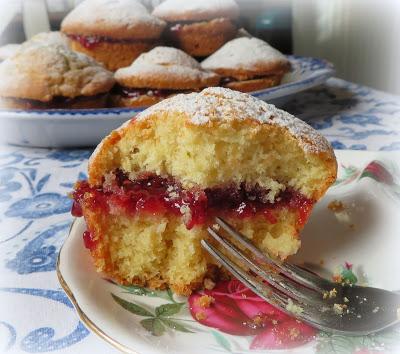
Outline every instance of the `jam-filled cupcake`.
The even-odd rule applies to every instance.
[[[148,10],[136,0],[85,0],[66,16],[61,25],[61,30],[71,38],[71,49],[87,54],[103,64],[110,70],[114,71],[119,68],[127,66],[142,53],[151,49],[157,45],[162,32],[165,26],[165,22],[149,14]]]
[[[108,93],[114,84],[113,75],[100,64],[84,54],[74,52],[62,45],[41,45],[37,44],[22,49],[16,54],[0,64],[0,108],[23,109],[75,108],[100,108],[105,107],[108,97]]]
[[[167,97],[172,96],[178,93],[197,91],[205,87],[218,85],[220,79],[219,75],[202,69],[199,63],[194,59],[181,50],[170,47],[160,47],[155,48],[148,52],[141,55],[128,67],[117,70],[114,76],[118,84],[112,89],[111,100],[113,106],[122,107],[133,107],[148,106],[158,102]]]
[[[84,244],[89,249],[97,269],[122,284],[132,284],[154,288],[170,287],[178,294],[187,295],[201,286],[206,278],[211,277],[218,281],[219,270],[201,245],[201,240],[208,238],[207,227],[214,224],[215,215],[224,218],[253,242],[263,252],[273,257],[283,259],[297,252],[300,246],[300,233],[316,203],[335,180],[337,167],[335,156],[327,140],[306,123],[275,107],[246,94],[220,87],[206,88],[199,93],[181,94],[167,99],[138,114],[135,118],[107,136],[95,151],[89,162],[88,181],[80,181],[75,185],[73,215],[85,217],[87,230],[83,235]]]
[[[154,9],[153,15],[158,17],[168,22],[168,26],[165,33],[168,40],[175,46],[196,57],[204,57],[213,53],[226,42],[235,37],[237,30],[237,26],[235,22],[239,14],[239,9],[234,0],[221,0],[217,1],[203,0],[166,0]]]
[[[283,77],[290,69],[290,62],[283,54],[264,41],[257,38],[240,37],[230,41],[201,63],[203,69],[214,71],[222,76],[221,85],[238,91],[247,92],[259,90],[279,85]]]

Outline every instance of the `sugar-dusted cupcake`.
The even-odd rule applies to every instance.
[[[193,56],[200,57],[208,56],[214,52],[226,42],[235,37],[237,31],[237,27],[235,21],[239,14],[239,9],[234,0],[220,0],[216,1],[208,0],[166,0],[154,9],[153,15],[158,17],[168,22],[168,26],[166,32],[166,37],[176,46]]]
[[[25,47],[0,64],[0,108],[25,109],[72,108],[100,108],[105,106],[108,98],[108,93],[114,84],[113,75],[100,64],[83,54],[74,52],[62,45],[38,45]]]
[[[132,107],[148,106],[158,102],[167,97],[174,95],[178,93],[196,91],[208,86],[217,86],[221,77],[215,73],[203,70],[198,62],[181,50],[170,47],[156,47],[150,51],[141,55],[128,67],[117,70],[115,76],[117,84],[112,91],[111,100],[113,106]]]
[[[103,64],[111,71],[128,65],[142,53],[151,49],[157,45],[162,32],[165,26],[165,22],[151,15],[143,5],[135,0],[85,0],[67,15],[61,24],[61,30],[70,37],[72,49],[87,54]]]
[[[230,41],[209,57],[204,60],[201,65],[204,69],[213,71],[219,74],[223,77],[220,85],[239,91],[246,92],[258,90],[274,86],[279,85],[283,77],[290,69],[290,62],[282,53],[272,47],[267,43],[257,38],[240,37]]]
[[[334,153],[327,140],[306,123],[275,107],[244,93],[218,87],[205,89],[199,93],[181,94],[167,99],[138,114],[136,118],[111,133],[96,149],[89,162],[88,181],[80,181],[75,185],[73,215],[84,216],[88,228],[83,237],[85,245],[90,251],[97,269],[120,283],[158,288],[171,287],[177,294],[188,295],[194,289],[201,287],[206,277],[217,280],[220,273],[215,263],[201,247],[201,239],[208,239],[207,226],[214,224],[214,216],[223,217],[265,253],[273,257],[284,259],[297,252],[300,246],[300,232],[307,220],[313,207],[335,180],[337,167]]]

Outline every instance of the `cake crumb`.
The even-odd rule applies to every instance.
[[[372,311],[372,313],[377,313],[379,311],[380,307],[375,307]]]
[[[218,224],[213,224],[212,227],[214,230],[219,231],[220,229],[220,225]]]
[[[343,315],[344,311],[347,307],[348,306],[344,304],[340,304],[336,303],[333,306],[333,310],[335,314],[339,315]]]
[[[300,335],[300,330],[297,328],[291,328],[289,331],[289,337],[293,340],[299,337]]]
[[[264,318],[259,315],[258,315],[253,318],[253,322],[256,326],[260,326],[263,325],[264,321]]]
[[[288,299],[288,304],[286,306],[286,310],[294,314],[299,315],[303,312],[303,308],[297,305],[295,305],[291,299]]]
[[[213,281],[209,278],[205,278],[203,282],[204,288],[208,290],[212,290],[215,286],[216,285],[214,281]]]
[[[206,315],[202,310],[201,312],[197,312],[195,315],[196,319],[200,321],[204,320],[208,317]]]
[[[333,289],[328,292],[329,291],[324,291],[323,295],[323,299],[325,299],[330,298],[328,299],[335,298],[337,296],[337,292],[336,288],[333,288]]]
[[[328,207],[328,209],[336,213],[337,212],[341,212],[345,210],[346,209],[344,203],[342,201],[336,200],[334,200],[330,202],[327,207]]]
[[[346,304],[347,303],[349,302],[349,299],[346,297],[344,297],[343,300]]]
[[[212,305],[211,304],[215,302],[215,300],[212,296],[206,295],[204,295],[197,299],[196,298],[195,304],[200,307],[203,308],[208,308]]]

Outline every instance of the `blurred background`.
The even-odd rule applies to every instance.
[[[241,22],[252,35],[262,38],[284,53],[324,58],[334,63],[338,77],[392,93],[400,94],[400,0],[237,0],[241,10]],[[58,30],[62,19],[80,0],[0,0],[0,46],[10,43],[20,43],[37,33],[52,30]],[[162,0],[141,0],[144,4],[150,8]]]

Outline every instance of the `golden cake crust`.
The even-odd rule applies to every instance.
[[[148,51],[155,47],[157,43],[150,41],[136,41],[132,43],[125,43],[107,42],[105,41],[97,43],[93,48],[85,48],[78,40],[71,39],[71,48],[75,51],[83,53],[93,58],[100,63],[102,63],[109,71],[115,71],[129,65],[138,57],[143,53]]]
[[[211,19],[213,20],[192,23],[179,25],[180,27],[178,31],[173,31],[174,26],[169,31],[168,37],[175,46],[177,46],[189,54],[194,56],[201,57],[207,56],[213,53],[225,43],[235,37],[237,30],[236,25],[234,25],[230,19],[224,18]]]
[[[67,34],[88,35],[94,35],[108,37],[116,39],[155,39],[159,38],[166,24],[164,21],[152,16],[142,4],[135,0],[85,0],[73,9],[64,19],[61,25],[61,31]]]
[[[264,89],[276,86],[280,84],[283,75],[272,75],[263,78],[246,80],[240,81],[233,81],[226,84],[223,86],[234,90],[245,92],[250,92]]]
[[[144,88],[165,89],[178,90],[195,89],[218,85],[220,79],[219,75],[202,69],[199,63],[181,50],[170,47],[157,47],[149,52],[141,54],[129,67],[118,69],[115,74],[115,79],[120,85],[133,88]]]
[[[112,74],[92,59],[82,54],[71,51],[63,46],[55,45],[35,45],[20,51],[17,54],[0,64],[0,97],[8,97],[29,99],[47,102],[58,96],[73,98],[79,96],[93,96],[102,93],[108,92],[115,83]]]
[[[278,74],[282,75],[290,70],[290,63],[284,55],[264,41],[254,37],[250,38],[246,37],[241,37],[229,41],[213,54],[204,60],[201,64],[204,69],[211,70],[223,76],[230,77],[240,80],[248,80],[258,76],[263,76],[273,74]]]
[[[155,8],[152,15],[170,22],[177,21],[197,21],[213,19],[213,18],[222,17],[232,19],[236,19],[239,15],[239,9],[234,0],[220,0],[216,1],[210,0],[193,0],[189,1],[185,0],[166,0]]]
[[[150,106],[159,102],[164,99],[164,97],[152,96],[146,94],[138,96],[139,97],[125,97],[121,95],[115,94],[111,94],[110,97],[110,105],[113,107],[145,107]]]
[[[303,160],[301,168],[316,171],[304,181],[296,181],[296,173],[288,169],[288,183],[294,186],[301,185],[302,193],[315,200],[319,199],[336,178],[337,167],[336,158],[330,145],[326,139],[304,122],[281,110],[249,95],[223,88],[216,87],[204,89],[201,93],[181,94],[165,100],[149,108],[105,138],[96,149],[89,162],[89,184],[100,185],[105,174],[120,167],[134,140],[151,142],[154,138],[154,127],[161,121],[167,121],[172,125],[177,124],[171,130],[180,131],[183,126],[203,139],[207,136],[211,144],[211,137],[220,140],[220,137],[213,137],[212,132],[223,130],[235,137],[236,133],[231,133],[232,128],[247,134],[244,144],[248,145],[247,141],[258,139],[268,141],[266,137],[275,137],[283,152],[289,148],[297,151],[294,161]],[[225,167],[221,165],[202,164],[202,159],[208,160],[207,151],[200,152],[201,156],[196,152],[191,152],[186,162],[179,161],[178,152],[167,151],[165,156],[156,161],[153,166],[147,155],[136,157],[143,158],[141,164],[156,173],[173,175],[181,181],[184,187],[193,183],[203,188],[209,187],[212,180],[217,185],[223,185],[227,183],[246,181],[263,185],[269,181],[262,181],[265,172],[257,170],[265,168],[256,164],[251,171],[242,170],[250,166],[239,165],[250,163],[245,159],[236,160],[237,156],[228,156]],[[199,171],[190,170],[189,164],[194,161]],[[226,144],[217,149],[228,148]],[[283,171],[287,166],[280,166]],[[296,167],[289,166],[293,171]],[[274,146],[276,152],[279,146]],[[210,156],[214,156],[213,150]],[[264,163],[271,159],[267,158]]]

